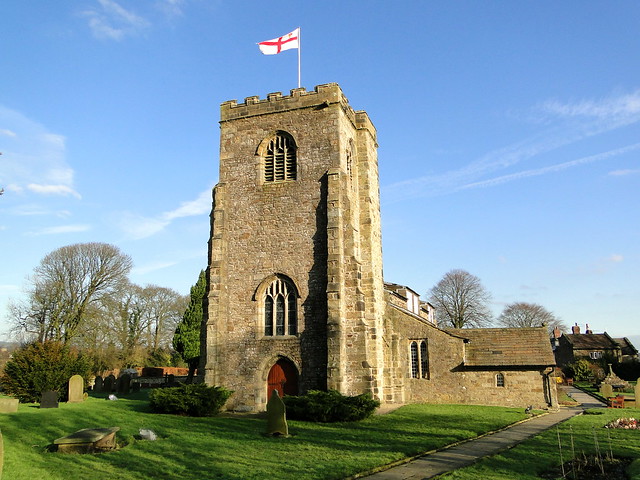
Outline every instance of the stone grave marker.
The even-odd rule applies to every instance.
[[[87,428],[77,431],[70,435],[56,439],[53,443],[56,446],[59,453],[91,453],[111,450],[116,447],[116,432],[120,430],[120,427],[111,427],[107,428]]]
[[[96,376],[95,380],[94,381],[94,391],[98,392],[102,392],[103,390],[103,378],[100,376]]]
[[[104,379],[103,386],[103,392],[110,393],[112,392],[114,387],[115,379],[114,375],[110,375]]]
[[[40,404],[40,408],[59,408],[58,395],[57,391],[53,391],[49,391],[43,392],[41,397]]]
[[[118,387],[117,392],[121,394],[127,394],[130,392],[131,382],[131,375],[127,373],[126,373],[119,377],[118,382]]]
[[[19,400],[14,398],[0,398],[0,413],[14,413],[18,411]]]
[[[84,401],[84,395],[83,397],[84,389],[84,381],[82,376],[78,375],[74,375],[69,379],[68,392],[68,403],[80,403]]]
[[[284,403],[278,394],[277,390],[273,390],[270,398],[267,404],[267,435],[277,436],[275,435],[284,436],[288,436],[288,425],[286,419],[286,408]]]
[[[635,397],[635,408],[640,408],[640,378],[637,379],[636,385],[634,389]]]
[[[600,392],[602,396],[606,399],[613,396],[613,389],[612,385],[608,384],[602,384],[600,388]]]

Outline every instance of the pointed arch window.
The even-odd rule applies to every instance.
[[[297,335],[298,330],[297,319],[297,291],[292,282],[285,278],[278,276],[271,282],[265,290],[263,299],[264,311],[264,336],[272,336]]]
[[[428,351],[427,339],[419,341],[414,340],[410,342],[409,350],[410,360],[410,372],[411,378],[430,379]]]
[[[505,387],[505,377],[503,373],[497,373],[495,378],[496,382],[496,387]]]
[[[269,140],[264,153],[264,182],[277,182],[297,179],[297,149],[293,138],[288,134],[284,132],[278,132]]]
[[[418,356],[418,345],[415,341],[410,344],[411,369],[411,378],[419,378],[419,368],[420,366]]]

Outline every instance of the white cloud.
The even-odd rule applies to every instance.
[[[609,258],[608,260],[613,263],[619,263],[623,261],[624,259],[623,255],[617,254],[612,254]]]
[[[625,169],[621,170],[615,170],[608,173],[609,176],[624,176],[638,174],[640,173],[640,169]]]
[[[559,116],[570,117],[586,117],[599,118],[605,120],[620,120],[626,118],[637,122],[637,116],[640,115],[640,89],[631,93],[608,97],[600,100],[584,100],[574,103],[564,103],[553,100],[545,102],[540,105],[540,109],[545,112]]]
[[[538,115],[543,115],[547,125],[544,131],[516,143],[487,153],[458,169],[436,174],[401,181],[390,185],[382,186],[383,198],[387,203],[412,198],[442,195],[473,187],[486,186],[494,186],[516,179],[553,172],[627,152],[637,148],[637,144],[612,150],[608,152],[583,157],[575,161],[505,175],[492,179],[481,179],[486,176],[528,161],[534,161],[545,154],[590,138],[640,121],[640,89],[631,93],[619,95],[596,101],[585,100],[574,104],[549,101],[533,108]]]
[[[16,133],[8,129],[0,129],[0,135],[2,135],[10,137],[15,137],[17,136]]]
[[[180,218],[209,214],[211,209],[212,202],[210,189],[204,191],[193,201],[184,202],[177,208],[171,211],[165,212],[155,217],[146,217],[128,212],[120,214],[116,222],[128,235],[134,239],[141,239],[150,237],[164,230],[174,220]]]
[[[182,0],[158,0],[156,3],[156,8],[165,14],[168,18],[174,17],[183,16],[183,7],[186,1]]]
[[[640,149],[640,143],[594,155],[589,156],[563,163],[537,169],[531,169],[478,182],[471,183],[460,187],[460,190],[483,187],[490,187],[525,178],[556,172],[584,164],[606,159],[632,151]]]
[[[44,126],[28,118],[23,114],[0,105],[0,125],[3,125],[4,140],[3,141],[2,170],[0,170],[0,182],[4,185],[6,190],[18,193],[27,192],[46,195],[71,195],[79,199],[81,197],[73,188],[74,171],[68,164],[66,160],[66,140],[64,136],[47,130]]]
[[[195,200],[187,202],[183,202],[180,207],[172,211],[163,214],[163,218],[170,220],[177,218],[207,214],[211,211],[212,201],[212,197],[211,190],[204,190]]]
[[[82,232],[90,230],[91,226],[84,224],[78,224],[74,225],[67,225],[52,227],[44,228],[30,233],[29,236],[55,235],[61,234]]]
[[[76,191],[69,187],[65,185],[48,185],[32,184],[28,184],[27,189],[35,193],[46,195],[61,195],[66,196],[70,195],[74,196],[80,200],[81,197]]]
[[[83,15],[88,18],[89,26],[94,36],[99,39],[115,40],[117,41],[121,40],[125,37],[135,35],[149,27],[149,23],[146,19],[123,7],[118,3],[112,0],[98,0],[99,7],[93,8],[83,12]]]
[[[142,275],[170,267],[177,264],[177,262],[170,261],[162,262],[158,261],[156,262],[152,262],[146,265],[139,267],[134,267],[130,273],[137,275]]]

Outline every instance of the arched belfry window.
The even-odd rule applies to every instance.
[[[297,158],[296,153],[297,149],[293,138],[285,132],[278,131],[274,136],[270,138],[263,153],[264,177],[264,182],[277,182],[297,179]]]
[[[263,295],[264,315],[264,336],[273,336],[297,335],[298,331],[297,312],[298,297],[296,288],[291,281],[282,276],[276,276],[266,288]]]

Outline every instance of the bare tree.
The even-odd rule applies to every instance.
[[[11,312],[15,327],[32,334],[38,341],[53,340],[67,343],[72,340],[93,307],[127,281],[127,276],[132,266],[130,257],[122,253],[117,247],[102,243],[86,243],[62,247],[46,255],[34,270],[26,301]]]
[[[567,326],[559,318],[539,304],[520,302],[515,302],[506,306],[498,318],[498,324],[505,327],[513,327],[517,328],[524,327],[538,327],[546,324],[550,334],[551,334],[556,326],[562,331],[567,331]]]
[[[483,286],[479,278],[463,270],[455,269],[446,273],[443,277],[429,292],[429,302],[436,307],[436,319],[445,326],[456,328],[473,327],[485,327],[492,323],[492,315],[488,305],[491,299],[491,295]]]

